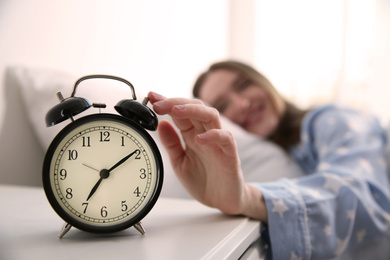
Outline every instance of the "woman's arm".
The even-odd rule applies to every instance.
[[[388,177],[388,172],[385,155],[386,137],[383,129],[375,118],[354,110],[329,106],[310,112],[304,120],[302,135],[302,143],[291,152],[294,157],[307,172],[307,176],[294,180],[283,179],[275,182],[256,185],[262,190],[268,209],[268,230],[274,259],[328,259],[339,255],[346,250],[360,246],[369,241],[379,238],[390,229],[390,197]]]
[[[217,208],[227,214],[241,214],[267,222],[267,217],[265,203],[261,191],[257,188],[244,182],[243,176],[234,138],[230,132],[222,130],[218,112],[213,108],[205,106],[201,101],[192,99],[174,98],[168,99],[158,94],[151,92],[148,96],[157,114],[163,115],[167,114],[171,116],[180,133],[185,144],[183,148],[179,135],[168,121],[161,121],[158,129],[161,140],[169,155],[174,171],[183,185],[193,197],[206,205]]]

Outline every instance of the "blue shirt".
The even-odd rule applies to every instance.
[[[385,150],[387,142],[385,131],[381,126],[377,119],[366,113],[333,105],[329,105],[309,111],[303,119],[301,133],[301,142],[290,150],[290,154],[302,168],[307,175],[295,180],[283,179],[274,182],[253,184],[261,190],[264,196],[268,212],[268,233],[273,259],[322,259],[331,258],[339,255],[346,250],[360,245],[381,235],[390,229],[390,194],[387,163]]]

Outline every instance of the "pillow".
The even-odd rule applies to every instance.
[[[56,93],[61,92],[64,97],[69,97],[73,89],[74,84],[82,75],[77,76],[59,71],[22,67],[9,67],[7,72],[12,84],[19,88],[27,115],[29,121],[44,151],[46,150],[55,136],[70,121],[65,121],[54,126],[46,127],[44,120],[47,112],[54,106],[59,103]],[[293,178],[301,176],[302,172],[295,162],[279,147],[254,135],[249,134],[244,130],[223,117],[221,117],[223,127],[231,132],[235,137],[245,179],[249,182],[263,182],[275,180],[284,177]],[[93,103],[104,103],[108,105],[103,112],[116,113],[114,106],[118,101],[127,97],[131,99],[131,91],[124,83],[105,79],[94,79],[84,81],[78,86],[76,96],[86,98]],[[164,164],[164,184],[161,196],[185,198],[189,198],[188,194],[180,184],[173,172],[168,155],[163,146],[156,131],[149,131],[160,150]],[[148,90],[134,85],[138,100],[142,100]],[[91,108],[74,118],[97,112],[96,108]],[[159,120],[165,119],[171,121],[169,116],[159,116]]]
[[[221,116],[222,127],[230,131],[235,138],[239,155],[241,162],[241,166],[246,182],[268,182],[283,178],[295,178],[303,176],[303,172],[297,164],[283,149],[271,142],[248,132],[226,118]]]

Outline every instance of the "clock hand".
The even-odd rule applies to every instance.
[[[110,172],[116,168],[129,159],[132,155],[138,151],[139,151],[138,149],[132,152],[128,155],[123,158],[108,170]]]
[[[101,170],[100,173],[100,177],[96,184],[95,184],[87,198],[87,202],[89,200],[96,191],[100,185],[103,179],[105,179],[109,177],[111,171],[113,170],[122,164],[126,161],[135,153],[140,150],[135,150],[128,155],[123,158],[109,169],[110,170],[105,169]]]
[[[100,178],[96,184],[94,186],[91,191],[86,200],[88,201],[91,197],[96,191],[99,186],[104,178],[102,177],[100,177]]]
[[[91,166],[88,165],[83,163],[82,165],[87,167],[98,172],[100,171],[96,169]]]

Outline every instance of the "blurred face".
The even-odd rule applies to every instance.
[[[200,89],[199,97],[208,104],[216,108],[222,114],[249,132],[265,138],[269,137],[276,129],[280,120],[278,115],[268,93],[260,86],[256,85],[247,79],[241,77],[238,73],[228,70],[220,69],[209,73]]]

